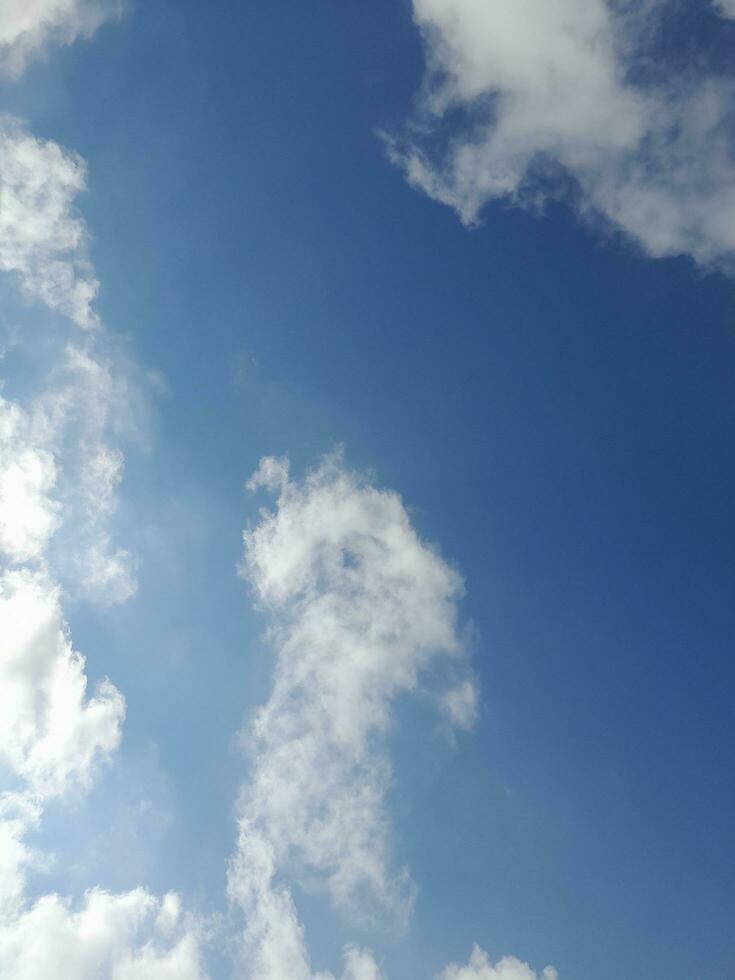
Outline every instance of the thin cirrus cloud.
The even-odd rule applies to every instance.
[[[338,454],[325,458],[300,484],[289,478],[288,460],[264,459],[248,486],[252,491],[264,487],[278,494],[275,511],[262,510],[259,524],[246,531],[242,571],[270,622],[268,635],[277,658],[271,697],[258,711],[245,739],[251,751],[252,773],[240,796],[237,849],[229,868],[229,893],[245,914],[243,965],[252,980],[334,980],[331,973],[312,973],[308,948],[287,880],[316,874],[336,907],[356,920],[389,914],[394,922],[408,919],[413,893],[407,870],[394,871],[390,850],[390,820],[385,797],[392,777],[385,738],[393,722],[396,698],[416,691],[430,667],[444,666],[448,683],[437,701],[455,724],[468,728],[476,712],[476,694],[458,627],[457,603],[463,591],[462,579],[433,548],[420,540],[398,495],[378,489],[348,470]],[[535,974],[520,961],[505,959],[495,969],[479,949],[466,968],[449,967],[443,976],[534,980]],[[346,948],[343,980],[372,980],[382,975],[370,952]],[[549,968],[542,976],[550,980],[556,975]]]
[[[47,46],[54,44],[70,44],[80,37],[89,37],[107,20],[119,14],[122,8],[122,0],[14,0],[3,0],[0,4],[0,73],[13,78],[18,78],[33,58],[41,56]]]
[[[562,193],[572,178],[574,204],[584,218],[621,231],[653,257],[689,254],[700,264],[735,272],[735,165],[730,134],[735,83],[731,77],[696,70],[678,79],[635,81],[657,18],[667,15],[662,3],[612,5],[600,0],[413,0],[414,19],[424,39],[427,67],[417,112],[403,136],[388,138],[389,153],[413,186],[454,209],[466,226],[477,224],[488,201],[499,200],[535,204]],[[733,0],[722,0],[711,12],[735,17]]]

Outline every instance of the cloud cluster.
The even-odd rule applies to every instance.
[[[203,976],[196,936],[182,912],[178,896],[170,893],[158,899],[140,887],[124,894],[116,895],[94,888],[85,895],[82,907],[77,911],[57,895],[45,895],[21,915],[9,923],[0,921],[0,980],[39,980],[61,975],[67,980],[99,980],[103,977],[112,980],[202,980]]]
[[[74,647],[62,607],[68,592],[101,601],[124,601],[135,589],[133,558],[112,542],[111,524],[124,463],[119,441],[136,424],[129,407],[139,399],[128,368],[92,308],[98,285],[87,255],[87,232],[73,204],[86,183],[84,162],[52,142],[36,139],[15,119],[0,119],[0,271],[13,275],[30,303],[43,303],[58,319],[57,358],[40,386],[21,401],[0,396],[0,762],[5,790],[0,793],[0,980],[37,980],[62,973],[69,980],[204,980],[201,923],[183,912],[177,895],[154,896],[141,887],[116,895],[93,886],[77,904],[54,893],[32,898],[28,880],[47,860],[28,843],[49,801],[84,790],[121,742],[125,698],[106,677],[89,693],[84,658]],[[431,668],[443,671],[444,685],[434,699],[451,726],[471,728],[477,714],[477,695],[456,625],[462,581],[433,548],[420,540],[399,497],[348,471],[337,454],[325,460],[301,483],[290,481],[287,461],[265,458],[249,486],[277,492],[277,507],[246,533],[242,572],[272,624],[268,636],[276,655],[274,689],[247,733],[253,769],[239,800],[237,848],[228,870],[228,892],[245,914],[243,971],[255,980],[335,980],[333,973],[313,973],[305,937],[286,878],[293,875],[306,884],[323,884],[334,906],[354,916],[407,918],[414,895],[410,875],[392,863],[387,795],[392,776],[386,743],[399,697],[415,691]],[[48,42],[66,43],[91,32],[118,7],[102,0],[6,0],[0,25],[0,71],[15,77]],[[442,980],[538,980],[529,966],[509,957],[494,965],[476,948],[467,967],[448,966]],[[381,970],[371,953],[351,946],[345,949],[342,980],[380,980]],[[540,980],[556,980],[547,967]]]
[[[0,793],[0,979],[35,980],[56,975],[61,965],[68,980],[95,980],[102,976],[117,980],[203,980],[198,922],[182,914],[177,896],[170,894],[159,900],[141,888],[117,896],[92,888],[79,910],[54,893],[30,901],[27,888],[29,871],[43,868],[45,859],[28,845],[27,837],[39,824],[47,802],[88,786],[98,762],[109,757],[119,744],[126,703],[119,691],[104,678],[93,696],[88,696],[84,658],[73,649],[59,603],[59,591],[42,572],[25,568],[7,570],[0,578],[0,767],[17,788]]]
[[[74,197],[84,186],[84,164],[54,143],[33,139],[17,121],[5,119],[0,125],[0,272],[13,273],[31,303],[42,303],[58,315],[55,361],[41,382],[21,401],[0,396],[0,770],[5,791],[0,793],[0,980],[39,980],[61,973],[70,980],[202,980],[199,925],[183,913],[175,894],[158,899],[141,888],[117,896],[92,888],[78,908],[54,893],[31,900],[28,889],[30,872],[43,869],[45,858],[28,844],[29,835],[38,827],[48,802],[87,788],[97,768],[119,745],[126,704],[122,695],[106,678],[89,694],[84,659],[74,648],[61,606],[65,591],[103,601],[123,601],[136,589],[131,556],[111,542],[110,520],[115,510],[124,457],[115,442],[134,425],[130,407],[138,399],[128,367],[90,307],[97,286],[85,254],[86,230],[73,209]],[[25,5],[30,13],[92,10],[91,5]],[[35,337],[25,336],[19,343],[33,345]],[[11,4],[10,16],[24,12]]]
[[[122,8],[122,0],[28,0],[2,0],[0,23],[0,73],[15,78],[20,76],[31,59],[41,54],[47,46],[54,44],[70,44],[78,38],[91,36],[105,20],[118,14]]]
[[[404,138],[389,140],[390,153],[414,186],[454,209],[467,226],[478,223],[483,206],[496,199],[539,204],[546,196],[563,194],[572,180],[574,201],[581,215],[622,231],[654,257],[689,253],[698,262],[732,271],[735,248],[735,166],[732,137],[734,79],[694,72],[678,79],[641,81],[636,68],[660,4],[613,4],[597,0],[413,0],[414,17],[424,39],[428,66],[417,115]],[[733,16],[735,9],[729,0],[718,5],[722,15]]]

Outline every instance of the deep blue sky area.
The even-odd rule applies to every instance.
[[[109,672],[129,701],[124,764],[172,814],[141,869],[101,871],[111,887],[131,887],[144,872],[151,888],[178,887],[203,906],[223,908],[224,866],[235,836],[230,812],[243,766],[232,736],[267,692],[270,662],[245,586],[236,576],[243,527],[263,503],[243,491],[262,454],[289,454],[298,475],[340,442],[349,463],[402,494],[418,528],[461,572],[483,700],[478,728],[450,745],[428,710],[405,707],[395,739],[396,853],[420,886],[414,918],[403,940],[367,936],[396,980],[433,975],[448,961],[465,961],[475,940],[494,956],[511,952],[539,967],[553,962],[563,980],[725,980],[735,975],[733,656],[735,510],[735,289],[725,276],[700,270],[689,259],[655,260],[552,203],[540,214],[496,203],[485,210],[481,228],[465,229],[452,211],[415,192],[387,158],[378,131],[396,129],[409,113],[424,70],[421,45],[407,2],[245,3],[150,0],[100,30],[92,43],[61,49],[29,68],[22,86],[2,83],[3,102],[38,134],[73,148],[89,162],[89,191],[80,200],[102,289],[99,310],[145,365],[161,373],[149,451],[129,454],[123,515],[142,560],[140,594],[123,608],[74,610],[71,624],[92,676]],[[308,895],[301,905],[317,967],[342,946],[330,912]],[[107,775],[95,793],[133,793],[121,775]],[[60,809],[48,822],[55,835],[76,833]]]

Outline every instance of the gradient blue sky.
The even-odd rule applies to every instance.
[[[37,840],[58,857],[32,888],[78,895],[87,887],[177,889],[190,909],[227,916],[225,867],[234,845],[233,805],[246,768],[234,734],[269,692],[272,660],[246,586],[236,575],[243,527],[266,501],[242,490],[262,455],[288,455],[297,477],[340,443],[348,464],[400,493],[421,536],[435,543],[467,583],[461,611],[482,696],[476,728],[449,738],[427,703],[400,701],[390,739],[396,779],[390,798],[397,862],[410,865],[419,895],[405,933],[344,922],[322,898],[293,887],[316,967],[335,969],[346,934],[376,950],[390,978],[431,977],[448,962],[465,962],[475,941],[495,957],[512,953],[539,968],[551,962],[563,980],[726,980],[735,974],[733,710],[735,295],[727,270],[680,257],[653,258],[635,241],[580,219],[567,198],[535,210],[491,200],[478,227],[466,228],[451,209],[410,187],[377,132],[399,130],[414,111],[426,57],[408,2],[247,3],[150,0],[69,47],[54,48],[0,88],[3,105],[36,135],[70,148],[88,161],[88,190],[77,202],[92,236],[90,253],[102,287],[97,305],[106,323],[154,378],[147,446],[129,450],[117,525],[140,560],[138,593],[119,607],[73,604],[65,612],[91,678],[109,674],[129,704],[122,747],[84,799],[51,805]],[[705,5],[681,3],[657,41],[657,72],[678,72],[694,53],[731,75],[734,28]],[[211,955],[211,977],[230,976],[229,951],[221,934]],[[4,319],[36,316],[10,296]]]

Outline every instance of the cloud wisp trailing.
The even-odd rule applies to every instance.
[[[414,18],[425,42],[427,68],[417,113],[403,137],[388,139],[390,156],[402,167],[411,185],[453,208],[465,225],[476,225],[487,202],[500,200],[537,205],[548,198],[567,194],[583,217],[624,233],[653,257],[688,254],[701,264],[735,272],[735,160],[732,137],[734,78],[693,70],[687,77],[661,79],[639,71],[658,17],[665,16],[661,3],[615,4],[595,0],[413,0]],[[733,4],[722,0],[717,9],[724,16],[735,16]]]
[[[262,486],[278,494],[275,511],[262,511],[259,523],[246,532],[242,573],[251,585],[257,603],[271,617],[268,637],[276,655],[274,689],[247,732],[252,770],[240,797],[237,848],[229,870],[229,892],[245,913],[243,965],[252,980],[331,980],[331,973],[312,974],[306,941],[287,882],[289,876],[322,883],[335,907],[357,920],[385,915],[404,922],[410,912],[413,892],[408,871],[394,869],[390,848],[390,819],[386,800],[392,772],[385,739],[394,721],[396,699],[417,690],[429,668],[444,667],[447,683],[437,700],[451,721],[467,728],[475,714],[476,695],[458,625],[457,603],[463,592],[462,578],[416,532],[397,494],[379,489],[345,467],[339,454],[325,458],[300,484],[289,479],[288,461],[266,458],[248,485],[252,491]],[[346,949],[344,980],[371,980],[381,973],[369,952]],[[501,972],[496,976],[525,978],[534,974]]]

